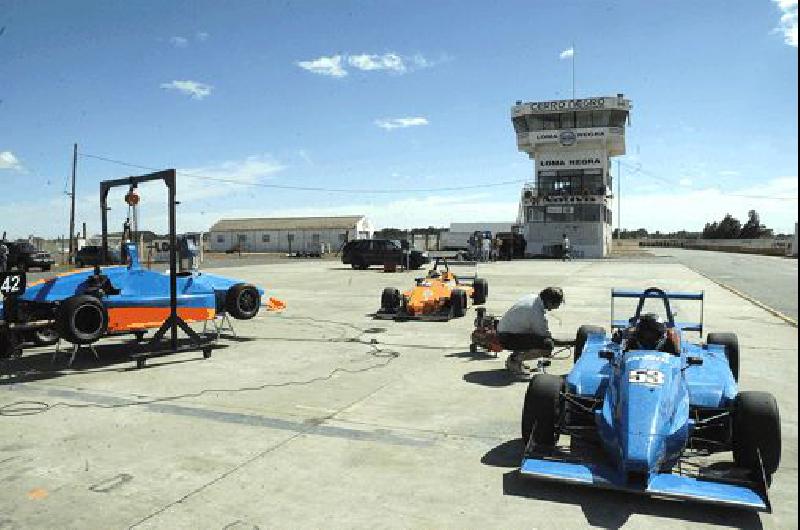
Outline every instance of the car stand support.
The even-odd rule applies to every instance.
[[[93,355],[96,361],[99,361],[99,356],[93,344],[85,345],[73,344],[71,348],[70,356],[66,367],[71,367],[76,357],[78,352],[82,349],[88,349]],[[54,364],[61,350],[60,351],[61,339],[56,344],[56,348],[52,355],[51,360],[51,364]]]
[[[178,315],[177,306],[177,246],[176,221],[176,171],[171,169],[144,175],[104,181],[100,182],[100,192],[102,223],[102,257],[105,264],[108,260],[108,245],[107,200],[109,190],[114,187],[127,187],[132,191],[141,183],[159,180],[164,182],[168,191],[169,238],[170,242],[169,254],[170,264],[169,278],[170,284],[170,314],[150,341],[136,346],[136,350],[130,356],[136,363],[137,368],[145,367],[147,358],[162,356],[180,352],[202,350],[204,359],[210,357],[213,345],[212,341],[202,338]],[[189,344],[178,345],[178,328],[188,336]],[[165,348],[162,339],[168,331],[170,332],[169,346]]]
[[[235,331],[232,321],[226,312],[211,320],[204,321],[203,329],[201,333],[203,335],[207,334],[208,324],[210,322],[217,341],[220,339],[222,332],[226,331],[230,331],[233,337],[237,338],[238,336]]]

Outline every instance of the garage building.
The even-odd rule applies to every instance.
[[[351,216],[223,219],[213,225],[209,230],[208,249],[213,252],[224,252],[241,248],[241,252],[317,252],[322,249],[327,252],[338,250],[344,242],[355,239],[363,239],[370,238],[375,230],[364,214]]]

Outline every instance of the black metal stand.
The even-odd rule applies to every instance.
[[[145,366],[147,358],[161,356],[184,351],[202,350],[204,358],[211,356],[212,342],[203,339],[189,327],[183,319],[179,317],[177,310],[177,246],[176,223],[176,172],[173,168],[149,174],[100,182],[100,192],[102,223],[102,254],[104,264],[109,262],[108,247],[107,199],[109,190],[114,187],[135,187],[141,183],[159,180],[163,180],[168,190],[169,237],[170,243],[170,314],[149,342],[142,345],[131,356],[140,368]],[[182,346],[178,345],[178,331],[179,327],[189,337],[190,344]],[[170,334],[170,341],[168,350],[161,347],[161,341],[168,330]]]

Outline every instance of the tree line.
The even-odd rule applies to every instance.
[[[774,237],[773,230],[766,227],[761,223],[759,215],[755,210],[749,210],[748,219],[744,224],[730,214],[726,214],[722,220],[706,224],[702,232],[694,232],[685,230],[663,233],[659,231],[651,232],[643,228],[632,230],[623,229],[621,233],[618,228],[614,230],[613,235],[614,239],[696,239],[700,238],[707,239],[753,239]]]

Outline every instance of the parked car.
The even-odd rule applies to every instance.
[[[9,268],[16,268],[26,270],[33,268],[37,268],[43,271],[48,271],[54,263],[52,256],[47,252],[38,249],[28,242],[4,242],[9,251],[8,262],[7,264]]]
[[[365,239],[351,241],[345,244],[342,250],[342,263],[351,265],[353,269],[363,270],[373,265],[383,265],[387,263],[394,263],[400,265],[406,265],[406,253],[408,253],[408,267],[415,270],[430,262],[427,253],[415,250],[404,250],[400,242],[384,239]]]
[[[92,245],[88,245],[81,248],[76,254],[75,263],[77,267],[82,268],[103,264],[120,264],[122,262],[120,252],[115,249],[109,249],[109,259],[108,263],[104,263],[102,255],[102,246]]]

